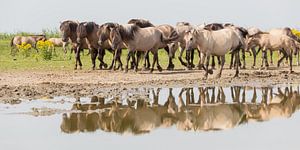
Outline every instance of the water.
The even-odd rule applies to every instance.
[[[76,98],[63,96],[50,99],[26,100],[9,102],[0,104],[0,143],[4,149],[73,149],[94,148],[123,149],[184,149],[189,148],[232,149],[298,149],[298,135],[300,120],[300,103],[299,86],[292,86],[256,87],[204,87],[182,88],[148,88],[112,90],[99,96]]]

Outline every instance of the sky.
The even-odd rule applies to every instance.
[[[216,22],[221,23],[233,23],[240,26],[246,27],[250,27],[254,26],[266,30],[273,28],[284,27],[290,27],[300,29],[300,14],[299,12],[300,0],[146,0],[84,0],[2,0],[0,7],[0,32],[14,33],[23,31],[39,33],[44,29],[58,29],[60,22],[64,20],[93,21],[99,24],[107,22],[116,22],[124,25],[130,18],[143,18],[149,20],[156,25],[163,24],[169,24],[174,25],[180,21],[186,21],[193,24],[212,23]]]

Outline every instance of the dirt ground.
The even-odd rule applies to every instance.
[[[200,86],[226,86],[237,85],[260,86],[270,86],[280,84],[300,84],[300,67],[296,66],[293,68],[296,73],[288,74],[288,67],[280,67],[282,68],[271,67],[267,70],[255,69],[250,69],[240,70],[240,76],[237,78],[233,78],[235,71],[233,70],[225,69],[220,79],[215,79],[216,72],[219,70],[214,70],[214,74],[209,76],[207,80],[203,80],[204,70],[181,70],[169,71],[163,70],[163,72],[154,71],[151,75],[148,71],[141,71],[137,72],[131,71],[127,73],[120,71],[100,70],[90,71],[77,70],[71,71],[13,71],[0,73],[0,100],[5,101],[24,99],[32,99],[44,97],[63,96],[87,96],[96,95],[108,89],[121,89],[143,87],[177,87]]]

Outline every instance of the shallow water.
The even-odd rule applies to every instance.
[[[196,148],[223,149],[298,149],[298,137],[300,122],[300,103],[299,86],[283,85],[271,87],[204,87],[182,88],[150,88],[128,89],[113,89],[106,92],[101,95],[88,97],[76,98],[63,96],[50,99],[45,98],[34,100],[11,101],[0,104],[0,143],[4,149],[81,149],[86,148],[133,149],[172,149]]]

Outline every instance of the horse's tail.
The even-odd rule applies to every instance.
[[[170,43],[178,39],[179,37],[178,33],[174,30],[168,38],[163,36],[163,34],[161,34],[161,41],[166,44]]]

